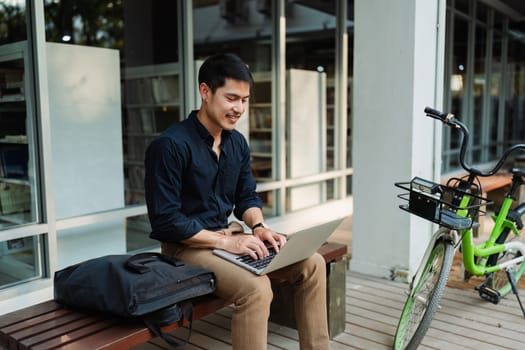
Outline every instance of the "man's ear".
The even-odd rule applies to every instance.
[[[199,92],[202,100],[207,102],[208,99],[211,92],[210,88],[209,87],[206,83],[200,83],[199,86]]]

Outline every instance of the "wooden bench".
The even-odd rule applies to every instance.
[[[30,349],[34,350],[57,349],[89,350],[100,349],[128,349],[146,342],[155,337],[146,327],[139,323],[132,322],[100,313],[75,310],[63,306],[53,301],[49,301],[0,316],[0,348],[13,349]],[[193,320],[198,319],[228,306],[227,302],[215,296],[211,295],[194,299]],[[347,252],[347,245],[335,243],[326,243],[318,250],[327,263],[327,268],[336,262],[343,260]],[[171,331],[182,326],[180,322],[163,328],[164,331]]]

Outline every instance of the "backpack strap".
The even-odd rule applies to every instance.
[[[150,331],[170,345],[175,349],[181,349],[186,346],[190,338],[192,331],[192,326],[193,318],[192,320],[193,307],[191,301],[184,301],[167,308],[147,315],[143,317],[143,321]],[[180,341],[170,334],[162,331],[161,327],[178,322],[183,322],[184,320],[188,320],[188,334],[185,340]]]

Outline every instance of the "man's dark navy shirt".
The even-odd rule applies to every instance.
[[[193,111],[188,118],[171,126],[152,142],[146,151],[145,166],[145,191],[148,214],[152,228],[151,238],[164,242],[176,242],[191,237],[203,229],[215,230],[226,227],[228,218],[233,211],[236,217],[241,220],[245,210],[252,207],[262,207],[262,203],[256,191],[256,183],[251,172],[249,147],[243,135],[236,130],[222,132],[219,159],[212,149],[214,139],[197,118],[197,112]]]

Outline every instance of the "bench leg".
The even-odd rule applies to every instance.
[[[345,331],[346,303],[346,280],[347,260],[345,256],[341,261],[328,263],[327,266],[327,303],[329,334],[331,339]]]
[[[347,260],[344,256],[341,261],[327,263],[326,267],[327,271],[327,307],[329,334],[331,339],[344,331],[345,327],[346,301],[345,287],[346,280]],[[290,285],[285,283],[272,282],[272,288],[274,296],[271,306],[270,315],[270,321],[283,326],[296,329],[295,317],[292,293],[292,289]]]

